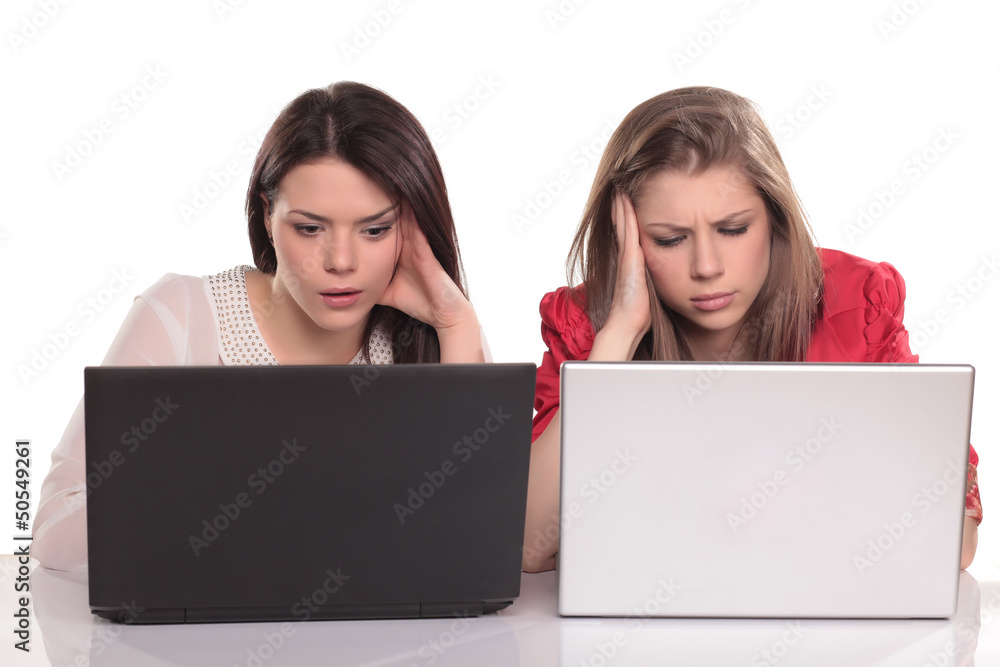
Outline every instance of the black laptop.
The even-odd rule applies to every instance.
[[[173,623],[468,616],[492,612],[510,605],[519,593],[535,373],[534,364],[416,364],[385,366],[178,367],[89,367],[85,369],[87,501],[90,606],[96,615],[126,623]]]

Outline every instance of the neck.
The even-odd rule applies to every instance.
[[[692,330],[688,327],[682,327],[689,346],[693,361],[699,361],[718,362],[747,360],[749,351],[743,336],[738,336],[740,328],[736,327],[721,331]]]
[[[271,351],[282,365],[315,365],[348,364],[362,347],[365,321],[349,330],[331,331],[318,326],[297,304],[283,283],[274,276],[254,271],[254,283],[257,289],[251,289],[251,275],[247,272],[248,297],[261,334]]]

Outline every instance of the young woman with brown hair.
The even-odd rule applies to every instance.
[[[466,295],[457,240],[441,168],[425,131],[408,110],[386,94],[359,83],[345,82],[302,93],[277,116],[256,157],[245,203],[255,267],[241,266],[207,277],[167,274],[137,298],[103,362],[108,365],[380,364],[430,362],[482,362],[490,357],[475,313]],[[83,405],[82,400],[52,456],[53,465],[43,484],[31,553],[46,567],[64,570],[87,569],[86,500],[93,471],[85,470]]]
[[[559,366],[565,360],[619,361],[632,360],[893,362],[915,362],[903,324],[904,280],[888,263],[876,263],[841,252],[814,247],[806,218],[771,134],[751,101],[722,89],[701,87],[677,89],[654,97],[632,110],[614,133],[602,157],[568,260],[568,285],[582,277],[583,283],[547,294],[541,301],[542,336],[548,347],[538,371],[524,548],[522,566],[527,571],[551,570],[558,547],[559,459]],[[970,448],[965,525],[961,563],[966,568],[974,556],[982,513],[976,479],[977,453]]]

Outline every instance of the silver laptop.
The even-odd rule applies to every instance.
[[[559,613],[565,616],[868,618],[942,618],[955,613],[965,500],[974,369],[966,365],[761,363],[566,362],[561,369],[561,486],[559,576]]]

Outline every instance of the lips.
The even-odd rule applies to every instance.
[[[320,293],[320,295],[328,306],[335,307],[344,307],[349,306],[357,302],[361,295],[361,291],[351,287],[346,287],[342,288],[333,288]]]
[[[735,292],[713,292],[699,295],[690,299],[692,303],[698,309],[706,311],[714,311],[719,310],[729,305],[734,300]]]

